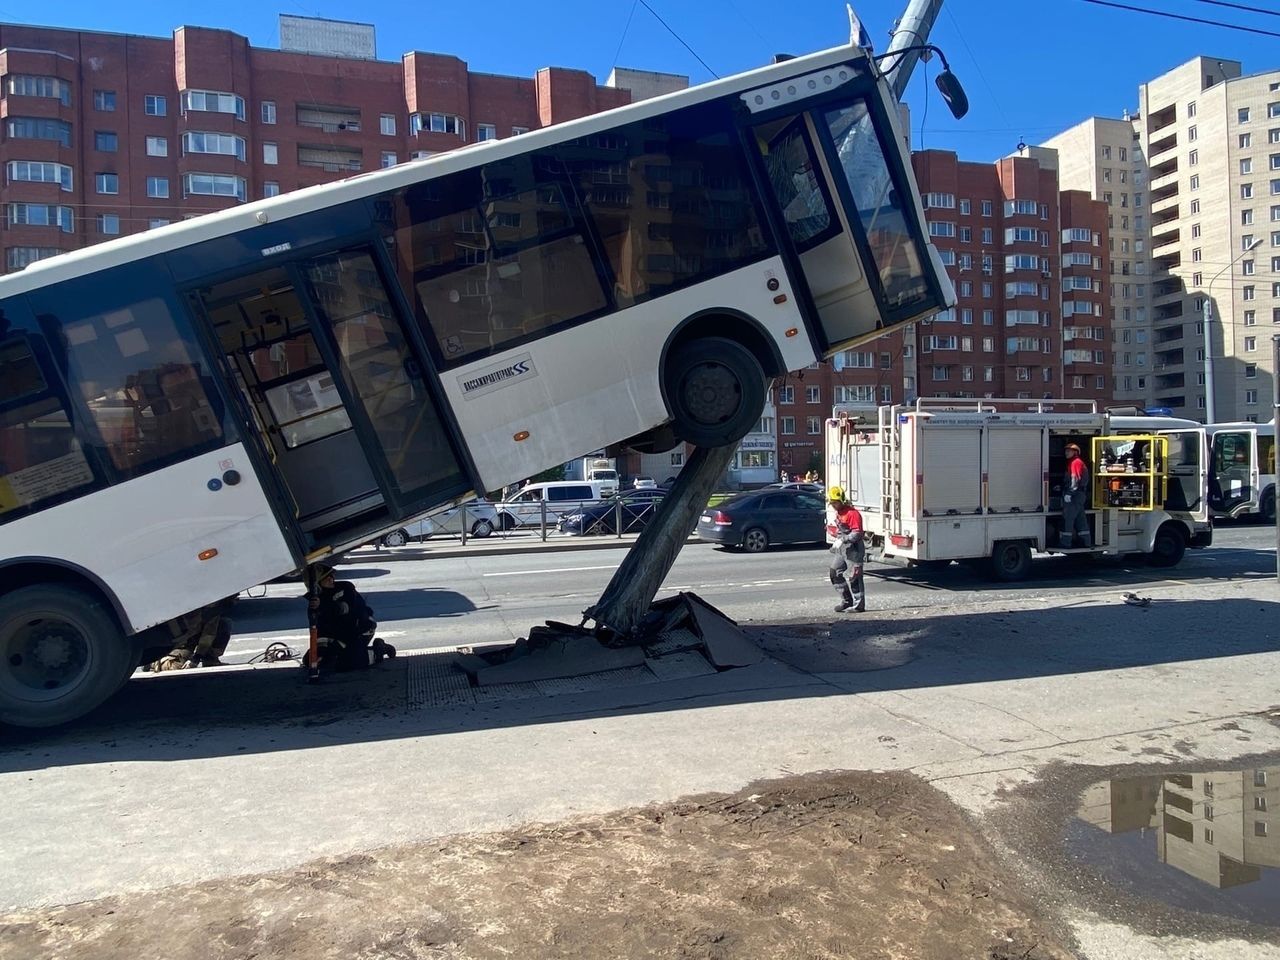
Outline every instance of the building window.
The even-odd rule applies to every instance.
[[[233,93],[203,90],[189,90],[181,93],[183,112],[208,112],[230,114],[241,120],[245,119],[245,105],[244,98]]]
[[[104,195],[111,195],[118,194],[118,175],[113,173],[100,173],[95,175],[95,190],[97,194]]]
[[[63,106],[70,106],[70,86],[67,81],[54,77],[30,75],[12,74],[6,78],[7,93],[16,96],[25,96],[58,99]]]
[[[971,201],[967,199],[961,199],[959,202],[959,213],[962,215],[970,215],[971,211]]]
[[[783,435],[795,435],[795,418],[792,416],[784,416],[779,418],[780,422],[780,433]]]
[[[267,165],[278,165],[278,145],[273,142],[264,142],[262,145],[263,163]]]
[[[989,200],[983,200],[981,203],[981,215],[985,217],[989,217],[993,215],[993,202]]]
[[[169,181],[167,177],[156,177],[148,177],[146,182],[147,196],[151,198],[158,198],[163,199],[169,197]]]
[[[71,147],[71,125],[64,121],[38,118],[10,117],[6,122],[6,133],[10,139],[31,139],[54,140],[64,147]]]
[[[1244,326],[1256,326],[1256,311],[1252,310],[1246,310],[1244,313]]]
[[[277,123],[277,110],[275,101],[262,101],[260,104],[260,113],[261,123],[268,125],[273,125]]]
[[[1250,183],[1240,184],[1240,199],[1251,199],[1253,196],[1253,185]]]
[[[1256,405],[1258,401],[1258,391],[1255,389],[1245,390],[1245,401],[1246,405]]]
[[[74,233],[74,215],[72,207],[68,206],[22,203],[10,203],[7,207],[8,221],[9,225],[46,226],[56,227],[65,233]]]
[[[232,156],[241,161],[246,159],[246,142],[243,137],[227,134],[208,132],[189,132],[184,134],[182,139],[184,153]],[[266,153],[266,144],[264,144],[264,161]]]
[[[12,160],[6,164],[6,172],[10,182],[58,183],[62,192],[71,192],[73,188],[73,169],[68,165],[50,162]]]
[[[1244,352],[1255,352],[1257,348],[1257,338],[1253,336],[1244,338]]]
[[[171,220],[164,218],[151,218],[148,222],[148,229],[155,229],[169,224]]]
[[[1254,837],[1268,837],[1268,826],[1266,821],[1254,821]]]
[[[1191,176],[1189,180],[1189,189],[1193,191],[1199,189],[1200,182],[1198,174]]]
[[[1247,106],[1243,108],[1238,108],[1237,113],[1237,119],[1238,123],[1247,123],[1250,119],[1250,110]]]
[[[396,153],[392,151],[383,151],[380,156],[380,164],[382,168],[387,168],[395,166],[398,162],[398,158]]]
[[[145,95],[144,100],[144,113],[149,116],[163,117],[167,115],[167,98],[162,95]]]
[[[439,113],[415,113],[410,116],[410,132],[415,135],[425,132],[453,134],[464,140],[466,139],[466,123],[464,119],[455,115]]]
[[[396,116],[391,114],[381,114],[379,119],[380,133],[385,136],[395,136],[397,131]]]
[[[93,97],[94,110],[104,112],[114,112],[116,109],[116,92],[112,90],[94,90]]]
[[[168,156],[167,138],[159,136],[147,136],[145,140],[145,145],[146,155],[157,157],[164,157]]]
[[[821,433],[822,425],[822,418],[815,416],[809,416],[807,419],[807,433],[812,436],[816,436]]]
[[[522,126],[513,126],[511,129],[512,136],[518,136],[529,132],[529,128]]]
[[[805,403],[821,403],[820,387],[816,385],[811,385],[805,387]]]
[[[58,247],[39,247],[21,246],[6,249],[6,262],[9,270],[20,270],[38,260],[57,255],[62,252]]]
[[[97,226],[99,234],[106,235],[118,235],[120,232],[120,219],[118,214],[99,214],[97,217]]]
[[[477,141],[483,142],[497,139],[497,132],[496,125],[487,123],[478,123],[476,129],[477,137]]]
[[[1194,149],[1188,153],[1188,166],[1194,166],[1198,165],[1198,150]]]
[[[270,181],[265,181],[263,187],[263,194],[264,198],[268,198],[278,196],[280,193],[280,186],[278,182]]]
[[[116,132],[106,131],[97,131],[94,136],[95,138],[95,150],[103,152],[116,152],[118,147],[118,138]]]
[[[201,173],[184,174],[184,196],[198,195],[234,198],[242,201],[246,199],[246,183],[245,178],[233,175]]]

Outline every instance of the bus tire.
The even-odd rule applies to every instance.
[[[999,542],[994,546],[990,562],[991,572],[995,579],[1005,582],[1014,582],[1026,579],[1031,570],[1032,556],[1030,548],[1025,541],[1012,540]]]
[[[1161,525],[1154,538],[1149,560],[1152,566],[1161,567],[1173,567],[1181,561],[1186,549],[1186,538],[1179,524],[1171,521]]]
[[[0,723],[23,727],[48,727],[71,721],[98,706],[120,687],[133,666],[134,647],[124,635],[111,611],[98,599],[75,587],[59,584],[23,586],[0,598]]]
[[[1261,500],[1259,514],[1261,522],[1266,525],[1273,525],[1277,522],[1276,505],[1276,489],[1273,487],[1265,491]]]
[[[765,374],[757,358],[739,343],[725,338],[708,337],[691,341],[677,348],[668,362],[664,383],[671,410],[674,433],[695,446],[716,447],[737,443],[757,424],[765,402]]]

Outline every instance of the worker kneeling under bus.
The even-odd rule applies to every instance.
[[[1087,512],[1090,503],[1091,489],[1090,471],[1077,444],[1069,443],[1065,448],[1067,466],[1062,489],[1063,523],[1060,545],[1064,548],[1078,547],[1085,548],[1093,547]]]
[[[308,597],[309,614],[316,630],[320,668],[342,671],[365,668],[386,658],[396,657],[395,648],[375,635],[377,623],[368,604],[350,581],[335,581],[333,568],[319,563],[314,569],[315,587]],[[310,667],[304,657],[303,666]]]

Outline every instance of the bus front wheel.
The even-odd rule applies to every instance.
[[[0,722],[23,727],[46,727],[68,722],[92,710],[118,689],[129,670],[133,648],[102,601],[74,587],[58,584],[22,587],[0,597]]]
[[[765,402],[765,375],[760,363],[750,351],[733,340],[709,337],[692,341],[677,348],[668,363],[666,385],[675,434],[695,446],[716,447],[737,443],[758,423]]]

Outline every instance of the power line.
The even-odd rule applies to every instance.
[[[638,0],[650,13],[715,79],[721,78],[665,20],[651,7],[647,0]]]
[[[1246,5],[1229,2],[1226,0],[1195,0],[1198,2],[1221,7],[1236,9],[1250,13],[1280,17],[1280,11],[1251,7]]]
[[[1280,32],[1265,30],[1259,28],[1227,23],[1220,21],[1149,9],[1116,2],[1112,0],[1081,0],[1081,2],[1139,13],[1147,15],[1212,26],[1260,35],[1280,38]]]
[[[613,67],[616,69],[622,48],[629,30],[636,8],[638,4],[638,0],[633,0],[632,4],[621,35],[613,60]]]

